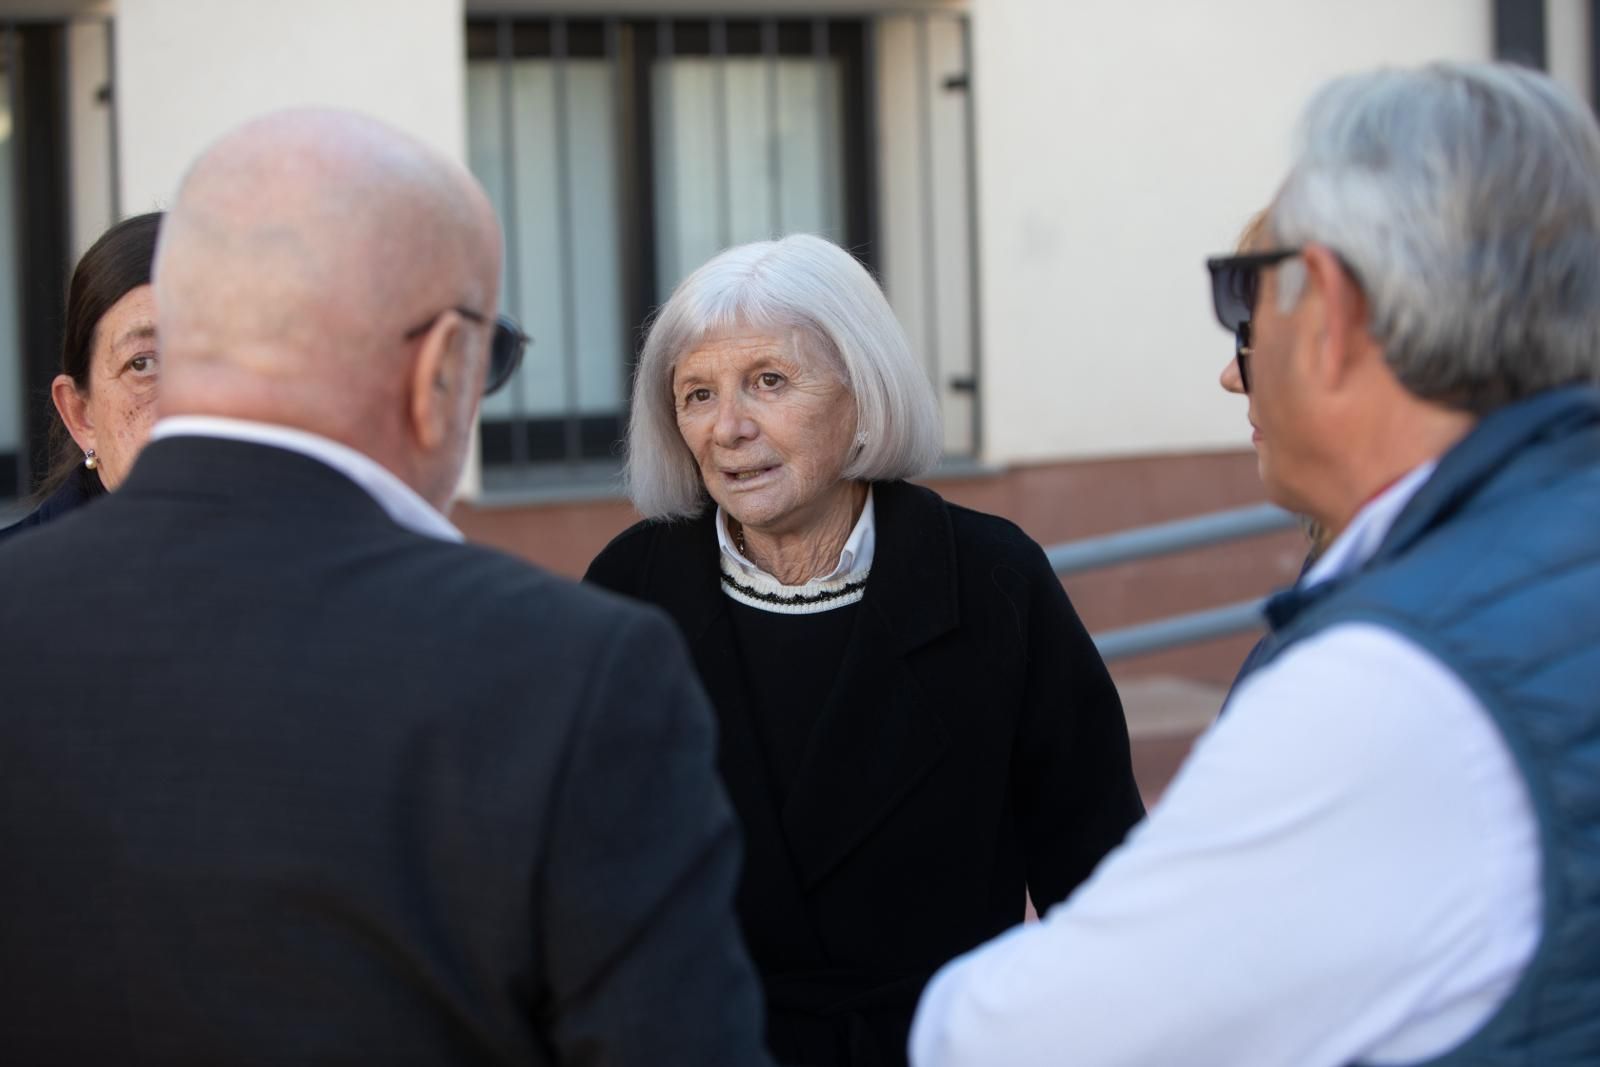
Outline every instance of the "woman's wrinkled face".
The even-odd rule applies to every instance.
[[[851,451],[856,425],[855,402],[830,361],[808,353],[797,337],[754,333],[711,339],[682,356],[674,369],[672,385],[677,424],[712,498],[746,529],[773,535],[802,534],[830,511],[851,488],[839,479]]]
[[[96,328],[90,360],[87,390],[80,390],[64,375],[57,379],[56,394],[58,409],[80,448],[94,450],[100,479],[108,490],[120,485],[146,441],[156,416],[159,368],[153,287],[145,284],[128,292],[103,315]],[[63,405],[62,381],[71,392]]]

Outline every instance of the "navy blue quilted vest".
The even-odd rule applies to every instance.
[[[1540,821],[1543,868],[1542,940],[1522,980],[1503,1007],[1468,1040],[1432,1064],[1541,1067],[1600,1064],[1600,391],[1573,386],[1550,391],[1495,412],[1442,458],[1434,474],[1404,509],[1373,558],[1350,575],[1307,590],[1292,589],[1271,599],[1267,610],[1272,629],[1257,669],[1296,642],[1339,622],[1369,622],[1391,629],[1420,645],[1468,684],[1491,714],[1516,758]]]

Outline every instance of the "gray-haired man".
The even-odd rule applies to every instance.
[[[1211,261],[1218,316],[1241,340],[1223,385],[1248,394],[1263,478],[1274,500],[1323,524],[1338,537],[1297,587],[1269,602],[1269,648],[1151,816],[1078,893],[1035,926],[1020,928],[946,967],[925,992],[911,1043],[919,1067],[1001,1063],[1332,1065],[1352,1062],[1561,1065],[1600,1062],[1600,680],[1600,340],[1600,131],[1587,109],[1538,73],[1493,65],[1443,65],[1340,79],[1310,104],[1296,161],[1272,205],[1260,251]]]

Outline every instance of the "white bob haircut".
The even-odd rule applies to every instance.
[[[1547,388],[1600,380],[1600,128],[1589,108],[1546,76],[1520,67],[1486,63],[1438,63],[1414,70],[1385,70],[1337,79],[1318,93],[1303,116],[1295,162],[1270,211],[1269,230],[1285,248],[1321,242],[1341,255],[1363,288],[1370,307],[1369,327],[1400,382],[1415,396],[1480,415]],[[1304,284],[1304,263],[1296,258],[1279,273],[1280,307],[1292,308]]]
[[[708,501],[698,468],[677,427],[672,389],[674,367],[683,356],[705,342],[742,332],[794,338],[802,356],[831,365],[854,398],[857,440],[863,442],[842,471],[845,481],[875,481],[913,478],[931,470],[942,454],[942,429],[933,388],[878,284],[861,264],[837,245],[813,235],[793,235],[777,240],[745,244],[721,252],[682,281],[651,323],[635,372],[626,448],[625,477],[630,498],[641,515],[654,519],[688,518],[700,514]],[[840,418],[849,418],[849,408],[840,406]]]

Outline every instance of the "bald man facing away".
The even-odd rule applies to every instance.
[[[155,281],[162,322],[162,420],[122,490],[93,512],[7,544],[0,566],[0,1058],[12,1063],[762,1065],[759,994],[731,915],[738,860],[735,825],[714,774],[712,722],[676,633],[664,617],[468,545],[442,515],[461,471],[488,359],[500,257],[494,217],[479,187],[457,166],[371,119],[303,110],[260,119],[221,139],[188,174],[162,236]]]

